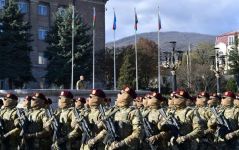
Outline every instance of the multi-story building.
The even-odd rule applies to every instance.
[[[215,47],[217,47],[220,55],[224,55],[226,56],[225,59],[225,65],[224,69],[226,72],[230,69],[228,64],[231,63],[228,60],[228,56],[231,49],[235,48],[235,44],[236,38],[235,40],[236,36],[238,39],[239,35],[239,31],[235,31],[233,32],[228,32],[223,34],[216,37],[216,40]]]
[[[31,44],[33,48],[31,55],[32,67],[32,71],[33,75],[37,81],[31,84],[31,88],[43,88],[45,80],[44,78],[46,71],[45,69],[48,61],[44,58],[44,52],[46,49],[47,45],[44,41],[47,33],[54,21],[54,13],[60,9],[67,7],[71,4],[73,0],[18,0],[18,6],[21,12],[25,14],[25,20],[30,22],[32,27],[31,30],[33,42]],[[83,19],[84,23],[89,24],[87,25],[92,26],[93,12],[93,6],[96,10],[96,35],[95,44],[96,50],[103,49],[105,48],[105,5],[108,0],[75,0],[75,8],[79,13]],[[7,0],[0,0],[0,9],[3,9],[7,2]],[[3,81],[0,85],[4,86]]]

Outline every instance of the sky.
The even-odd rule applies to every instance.
[[[113,32],[112,28],[113,24],[113,8],[115,9],[117,20],[116,40],[135,34],[134,27],[134,8],[136,8],[137,13],[139,22],[138,25],[138,29],[137,33],[140,33],[157,31],[158,27],[158,11],[160,15],[162,27],[161,32],[171,31],[190,32],[203,33],[201,34],[219,35],[226,32],[235,31],[239,31],[239,0],[109,0],[106,5],[106,16],[105,20],[106,24],[106,42],[113,41]]]

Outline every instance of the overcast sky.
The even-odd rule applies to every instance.
[[[114,7],[116,12],[117,18],[117,25],[116,40],[124,37],[129,36],[134,34],[134,8],[136,8],[138,16],[139,21],[138,28],[138,33],[157,31],[157,11],[159,6],[161,20],[162,24],[162,32],[170,31],[193,32],[216,35],[226,32],[238,30],[239,28],[239,0],[109,0],[106,5],[106,42],[113,41],[113,32],[112,28],[113,20],[113,9]]]

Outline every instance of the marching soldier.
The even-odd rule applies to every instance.
[[[142,141],[148,140],[147,141],[150,143],[145,143],[144,141],[144,149],[162,149],[160,148],[166,149],[167,147],[167,141],[164,141],[166,135],[165,132],[160,132],[159,126],[162,120],[161,118],[162,118],[159,111],[160,105],[163,100],[163,98],[160,93],[153,92],[153,93],[148,94],[146,98],[148,102],[148,106],[147,110],[143,113],[143,123],[146,139]],[[153,135],[148,136],[146,132],[148,132]],[[145,131],[148,130],[150,131]],[[161,109],[163,109],[162,107]]]
[[[55,115],[59,124],[59,126],[58,131],[55,131],[56,129],[54,131],[54,135],[52,136],[57,136],[57,138],[54,137],[53,140],[55,139],[57,140],[53,141],[54,146],[53,146],[55,150],[62,149],[64,150],[79,149],[80,146],[79,143],[75,143],[75,141],[73,145],[73,142],[76,138],[75,127],[74,123],[75,117],[72,106],[73,102],[73,94],[69,91],[62,91],[60,94],[58,101],[58,105],[59,109],[57,110]]]
[[[0,124],[1,142],[1,150],[16,150],[19,144],[19,136],[20,130],[18,127],[18,121],[16,111],[16,109],[18,98],[16,95],[9,93],[4,97],[3,104],[4,108],[0,111],[1,122]]]
[[[86,102],[86,99],[84,97],[80,97],[76,99],[75,102],[75,107],[77,110],[81,110],[84,109],[84,106]]]
[[[47,117],[46,112],[44,108],[45,102],[47,100],[44,94],[40,93],[35,93],[32,98],[31,101],[31,109],[23,121],[25,123],[22,123],[22,132],[24,132],[22,139],[22,145],[20,146],[24,145],[23,149],[41,150],[40,149],[50,150],[50,140],[48,139],[51,134],[50,124],[47,122],[49,122],[49,118]],[[20,118],[24,117],[25,114],[23,114]]]
[[[118,137],[117,140],[110,144],[106,146],[106,149],[111,150],[137,150],[139,147],[140,138],[142,135],[142,125],[140,117],[139,110],[134,108],[135,107],[130,107],[130,105],[137,96],[135,92],[132,88],[126,87],[117,95],[116,106],[109,110],[107,113],[108,114],[113,118]]]
[[[29,96],[29,95],[25,97],[22,103],[23,109],[26,109],[24,110],[28,112],[30,109],[32,96]]]
[[[100,110],[100,107],[104,107],[102,105],[104,102],[104,100],[106,97],[105,93],[100,89],[93,89],[89,97],[89,105],[88,114],[84,114],[85,121],[85,125],[83,125],[87,128],[89,128],[90,133],[86,133],[91,135],[91,137],[82,137],[83,140],[82,141],[81,150],[92,150],[90,149],[104,150],[105,146],[103,143],[104,136],[106,135],[106,130],[104,129],[104,125],[102,121],[103,114],[102,113]],[[82,126],[81,128],[81,131],[82,135],[86,135],[84,130]]]
[[[169,135],[173,135],[170,140],[171,146],[169,147],[175,148],[175,147],[179,149],[197,149],[197,144],[196,139],[202,135],[203,131],[203,127],[201,123],[198,115],[194,113],[194,112],[191,108],[187,107],[186,106],[186,100],[190,98],[189,93],[184,90],[177,90],[173,95],[172,97],[175,110],[170,112],[168,110],[167,115],[168,116],[172,116],[172,119],[175,119],[175,123],[173,123],[174,127],[176,123],[176,125],[178,130],[178,134],[177,136],[170,133]],[[167,127],[168,121],[165,122],[165,123],[161,125],[162,127],[160,128]],[[169,132],[173,132],[170,129]]]
[[[221,107],[217,109],[212,109],[213,114],[211,118],[208,123],[208,127],[213,130],[215,131],[215,144],[217,144],[217,148],[220,150],[239,149],[238,145],[239,129],[238,122],[239,124],[239,112],[237,108],[233,107],[233,102],[235,98],[235,94],[230,91],[226,91],[223,95],[221,102]]]
[[[220,98],[218,97],[216,93],[212,93],[214,94],[210,95],[209,99],[207,103],[209,108],[213,107],[217,108],[218,107]]]

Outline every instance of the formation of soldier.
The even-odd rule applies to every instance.
[[[5,96],[3,100],[3,105],[0,111],[0,150],[7,150],[77,150],[161,150],[218,150],[230,150],[239,149],[238,137],[239,135],[239,99],[234,93],[229,91],[224,93],[221,98],[214,94],[209,94],[205,92],[201,92],[195,97],[191,97],[187,91],[183,90],[178,90],[172,93],[168,99],[156,92],[152,92],[142,97],[138,97],[135,91],[129,87],[124,87],[118,94],[114,105],[110,107],[111,99],[107,97],[103,90],[97,89],[93,89],[88,98],[81,97],[74,99],[73,94],[69,91],[63,91],[59,94],[58,103],[58,108],[54,111],[51,105],[53,102],[42,93],[36,93],[32,96],[27,96],[22,103],[24,108],[17,108],[18,98],[16,95],[10,93]]]

